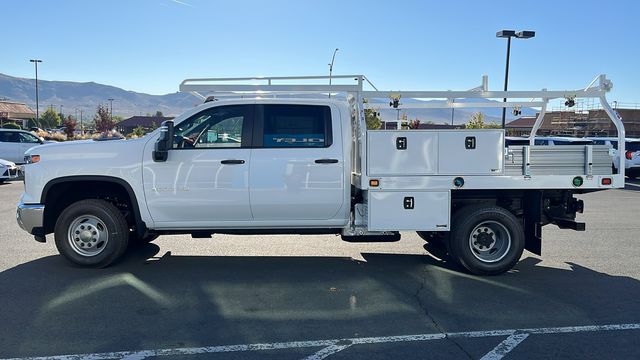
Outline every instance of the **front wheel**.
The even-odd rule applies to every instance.
[[[79,201],[70,205],[61,213],[56,222],[54,234],[56,246],[65,259],[74,264],[87,267],[106,267],[120,257],[126,250],[129,238],[129,228],[124,216],[113,204],[103,200],[90,199]]]
[[[496,206],[471,206],[460,210],[454,217],[452,223],[452,230],[448,245],[450,254],[461,265],[472,273],[480,275],[495,275],[503,273],[509,270],[519,261],[524,249],[524,232],[520,221],[510,212],[503,208]]]

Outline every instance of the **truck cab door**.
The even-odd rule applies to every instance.
[[[166,162],[153,162],[150,155],[155,142],[151,141],[147,144],[143,170],[143,178],[144,190],[148,208],[157,227],[209,228],[226,226],[231,222],[252,221],[249,199],[249,170],[251,151],[251,135],[253,119],[254,104],[245,105],[227,105],[211,107],[193,115],[176,125],[173,148],[169,150]]]
[[[269,222],[273,226],[293,226],[296,220],[306,220],[299,225],[311,225],[314,220],[328,220],[337,218],[345,202],[345,169],[339,111],[330,105],[257,104],[256,109],[256,124],[254,130],[253,145],[250,168],[250,188],[251,208],[255,221]]]

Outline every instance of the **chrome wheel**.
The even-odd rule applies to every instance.
[[[473,255],[479,260],[486,263],[493,263],[502,260],[508,253],[511,248],[511,237],[510,233],[505,226],[495,221],[485,221],[475,226],[469,237],[469,246]]]
[[[100,254],[105,248],[109,239],[107,228],[103,221],[92,215],[85,215],[76,218],[72,221],[68,231],[68,241],[73,251],[78,254],[85,257],[91,257]]]

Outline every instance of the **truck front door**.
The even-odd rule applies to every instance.
[[[248,221],[252,219],[249,201],[249,167],[251,152],[251,134],[254,104],[220,106],[208,108],[175,125],[174,146],[170,151],[166,162],[145,161],[143,175],[144,189],[148,208],[153,219],[159,227],[192,227],[210,228],[224,225],[229,222]]]
[[[250,190],[251,208],[254,220],[292,225],[297,220],[326,220],[336,218],[344,202],[345,190],[345,179],[341,129],[339,120],[332,123],[332,118],[339,119],[339,112],[329,106],[321,105],[259,104],[256,107],[256,119],[250,168]]]

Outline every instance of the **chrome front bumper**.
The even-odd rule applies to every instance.
[[[43,227],[44,205],[36,204],[25,204],[19,203],[17,209],[16,218],[19,226],[24,230],[34,235],[34,229]]]

